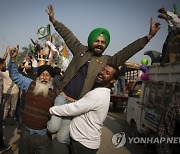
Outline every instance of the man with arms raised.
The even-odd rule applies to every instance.
[[[110,35],[107,29],[103,28],[96,28],[89,34],[88,39],[88,46],[83,45],[69,29],[62,23],[57,21],[54,17],[54,11],[52,5],[49,5],[47,11],[49,18],[56,30],[64,40],[67,46],[73,54],[73,58],[68,67],[64,73],[59,86],[59,91],[60,95],[56,98],[55,105],[60,105],[68,103],[74,100],[78,100],[79,99],[92,89],[96,77],[100,70],[104,67],[109,63],[119,66],[121,65],[139,51],[144,48],[144,47],[154,36],[160,28],[159,22],[150,21],[150,29],[149,33],[145,36],[138,39],[121,50],[116,53],[116,54],[112,56],[108,55],[103,55],[103,53],[108,46],[110,42]],[[62,122],[60,117],[58,122],[56,117],[52,116],[51,120],[48,124],[48,130],[54,133],[57,132],[57,138],[59,142],[64,143],[68,143],[68,137],[69,133],[67,129],[68,125],[67,119],[63,119],[62,121],[66,120],[66,122]]]
[[[24,76],[18,72],[15,61],[18,51],[17,49],[14,49],[10,51],[10,57],[9,68],[8,66],[10,76],[13,82],[14,82],[19,86],[21,90],[25,90],[26,92],[25,101],[25,105],[23,113],[23,122],[24,126],[20,135],[19,148],[19,154],[32,154],[39,153],[48,154],[53,153],[53,146],[51,137],[48,133],[46,128],[47,126],[47,122],[49,119],[49,108],[53,106],[56,95],[55,91],[51,88],[52,82],[52,78],[54,77],[55,73],[54,69],[52,66],[48,65],[43,65],[38,68],[36,82],[31,79]]]

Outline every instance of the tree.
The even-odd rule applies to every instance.
[[[16,59],[17,64],[18,63],[20,63],[24,60],[24,56],[25,58],[26,54],[29,54],[27,53],[32,51],[32,45],[30,44],[29,43],[28,47],[22,47],[22,51],[19,51],[18,55]]]

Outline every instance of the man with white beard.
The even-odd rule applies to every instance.
[[[53,145],[51,137],[48,133],[46,127],[47,127],[47,123],[49,119],[49,108],[53,106],[56,95],[55,90],[53,90],[52,84],[52,80],[55,74],[54,68],[52,66],[48,65],[43,65],[38,68],[36,82],[31,79],[24,76],[18,72],[15,61],[18,51],[17,49],[12,49],[10,52],[10,60],[8,68],[9,70],[9,74],[13,82],[14,82],[18,85],[20,89],[25,91],[26,92],[25,101],[25,105],[23,113],[23,125],[22,131],[20,135],[19,148],[19,154],[25,154],[23,153],[30,154],[41,153],[46,154],[53,153]]]

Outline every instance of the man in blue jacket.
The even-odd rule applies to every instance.
[[[43,65],[39,67],[38,67],[36,80],[32,80],[32,79],[24,76],[20,73],[19,73],[15,62],[18,51],[17,49],[12,49],[10,52],[10,60],[8,68],[10,77],[14,83],[18,85],[20,89],[25,91],[25,101],[22,119],[23,123],[22,133],[21,131],[18,152],[20,154],[25,154],[41,153],[46,154],[53,153],[53,145],[51,135],[48,133],[47,128],[47,123],[49,119],[49,108],[53,106],[56,95],[55,91],[52,86],[52,80],[55,74],[54,68],[52,66],[48,65]]]

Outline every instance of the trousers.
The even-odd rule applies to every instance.
[[[50,119],[47,124],[47,128],[49,132],[54,133],[56,133],[56,137],[58,141],[58,142],[68,144],[70,143],[70,124],[72,117],[61,117],[53,115],[52,115]],[[65,96],[62,94],[61,94],[57,96],[55,100],[55,104],[53,105],[57,106],[65,104],[71,103],[71,102],[67,100]]]
[[[49,154],[53,153],[53,145],[52,138],[48,135],[50,134],[41,135],[43,136],[39,135],[31,135],[29,131],[24,127],[23,126],[22,131],[20,135],[19,146],[18,153],[21,154],[37,154],[35,153],[42,154]]]

